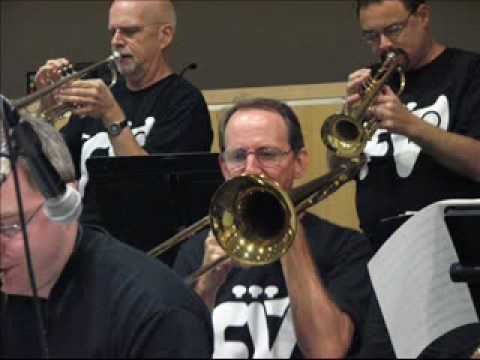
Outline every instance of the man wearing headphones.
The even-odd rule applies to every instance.
[[[194,292],[186,288],[178,277],[158,261],[117,241],[100,228],[79,224],[75,219],[60,224],[50,218],[44,195],[39,191],[40,185],[33,175],[32,166],[22,149],[18,149],[17,168],[23,211],[19,208],[13,172],[2,166],[3,180],[0,184],[0,266],[2,303],[0,310],[0,357],[107,358],[210,357],[212,344],[211,327],[208,310]],[[34,131],[31,142],[39,142],[42,153],[55,170],[63,181],[71,185],[75,174],[72,160],[61,135],[47,123],[33,119],[25,120]],[[21,230],[26,230],[31,257],[31,268],[25,254],[26,244]],[[5,150],[5,135],[0,140],[0,148]],[[35,282],[31,282],[30,269]],[[19,131],[17,125],[14,134]],[[25,221],[22,225],[22,214]]]

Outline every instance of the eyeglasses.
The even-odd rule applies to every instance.
[[[371,44],[379,42],[382,34],[390,40],[394,40],[398,38],[400,34],[401,34],[408,24],[410,17],[415,13],[410,13],[404,21],[392,24],[382,29],[381,31],[369,30],[362,31],[362,37],[366,42]]]
[[[10,238],[14,237],[16,234],[20,232],[22,228],[21,224],[15,223],[17,224],[4,225],[0,225],[0,235]],[[25,224],[26,228],[29,225],[39,211],[43,206],[43,204],[42,203],[39,207],[34,210],[34,211],[26,221]]]
[[[248,151],[244,149],[227,150],[221,155],[227,166],[234,170],[245,168],[247,159],[250,154],[253,154],[262,167],[276,167],[280,165],[282,161],[292,150],[284,151],[278,148],[270,147],[263,147],[257,149],[253,151]]]

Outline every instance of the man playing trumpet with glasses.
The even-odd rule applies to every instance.
[[[352,354],[359,344],[360,336],[359,332],[371,290],[366,270],[366,261],[370,254],[368,243],[361,234],[329,223],[310,214],[305,214],[299,222],[299,229],[290,249],[279,261],[260,267],[242,267],[230,260],[223,263],[197,280],[194,288],[211,310],[214,327],[214,357],[255,358],[323,357],[336,358]],[[304,146],[303,135],[296,115],[287,105],[271,99],[257,99],[238,103],[227,114],[220,126],[221,168],[225,179],[229,180],[242,175],[261,175],[278,183],[283,190],[291,190],[295,180],[302,178],[308,166],[308,153]],[[185,243],[176,259],[175,268],[181,275],[187,275],[226,254],[213,236],[205,232]]]
[[[380,128],[364,149],[369,161],[359,179],[357,205],[362,228],[369,237],[375,250],[382,245],[395,226],[388,232],[389,220],[410,211],[415,211],[439,200],[451,198],[474,198],[480,196],[480,163],[477,158],[480,153],[480,122],[476,120],[480,115],[480,56],[463,50],[448,48],[434,40],[431,31],[431,8],[424,0],[359,0],[357,13],[363,38],[376,56],[380,58],[391,49],[400,48],[408,55],[409,65],[405,72],[406,86],[399,98],[389,86],[385,86],[370,109]],[[347,105],[352,108],[361,101],[365,92],[364,86],[373,72],[365,67],[350,74],[347,86]]]
[[[411,213],[439,200],[454,198],[480,198],[480,163],[478,159],[480,151],[480,55],[448,47],[434,40],[431,29],[432,17],[431,7],[423,0],[357,0],[357,14],[363,38],[373,54],[380,58],[392,49],[401,49],[408,55],[409,63],[405,73],[406,87],[399,97],[390,86],[385,86],[370,108],[371,117],[377,122],[379,129],[367,144],[364,151],[368,161],[360,173],[357,182],[357,210],[360,220],[360,224],[376,251],[407,217]],[[472,353],[476,337],[468,336],[476,333],[468,330],[445,346],[431,348],[427,356],[458,357]],[[347,93],[347,108],[351,110],[361,103],[365,95],[365,86],[373,71],[365,68],[353,72],[348,76]],[[367,337],[373,342],[381,340],[381,336],[371,334],[376,324],[381,328],[382,318],[376,322],[369,318],[367,325],[371,328]],[[372,347],[366,356],[391,356],[391,349],[380,350],[381,344],[375,351]]]

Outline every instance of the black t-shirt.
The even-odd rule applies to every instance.
[[[254,358],[277,358],[302,357],[296,341],[289,299],[280,261],[266,266],[232,270],[224,284],[219,290],[212,315],[214,328],[214,357]],[[371,289],[366,267],[367,260],[370,254],[370,248],[366,239],[359,233],[332,224],[307,213],[302,219],[310,245],[313,257],[317,265],[320,276],[330,296],[340,309],[350,316],[356,327],[355,340],[350,352],[355,352],[360,337],[358,330],[363,322]],[[207,233],[202,233],[191,239],[182,247],[176,260],[175,271],[184,276],[191,273],[202,265],[204,240]]]
[[[212,348],[210,314],[201,300],[191,289],[187,289],[174,273],[158,261],[117,241],[100,229],[85,226],[80,230],[75,250],[54,287],[48,300],[42,300],[41,305],[46,322],[49,353],[51,357],[104,358],[184,357],[210,357]],[[0,357],[40,357],[42,353],[39,343],[32,298],[17,296],[8,296],[0,315],[1,340]]]
[[[161,153],[210,152],[213,136],[208,109],[204,99],[200,91],[180,76],[173,74],[145,89],[137,91],[130,91],[122,81],[118,83],[111,89],[114,96],[124,111],[133,133],[138,143],[150,154]],[[84,209],[81,221],[96,224],[102,224],[96,209],[95,195],[88,185],[88,175],[86,167],[86,160],[91,157],[100,156],[114,156],[113,149],[103,123],[98,119],[73,117],[70,121],[62,130],[63,135],[72,154],[76,167],[77,175],[80,179],[80,189],[84,197]]]
[[[480,184],[475,182],[444,167],[427,154],[417,145],[404,136],[389,133],[384,130],[379,130],[367,145],[365,152],[368,156],[368,164],[362,169],[357,182],[357,207],[362,229],[370,236],[376,238],[375,233],[382,233],[381,226],[388,226],[389,222],[380,220],[391,218],[408,211],[416,211],[436,201],[451,198],[480,198]],[[478,139],[480,138],[480,55],[460,50],[448,48],[430,64],[406,74],[406,88],[400,99],[411,112],[433,125],[447,131]]]

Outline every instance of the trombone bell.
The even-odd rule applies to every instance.
[[[211,228],[219,244],[231,258],[243,265],[250,266],[260,266],[274,262],[283,256],[289,249],[295,237],[297,226],[297,220],[294,206],[287,193],[280,188],[278,184],[262,177],[252,176],[242,176],[227,182],[215,193],[210,210]]]

